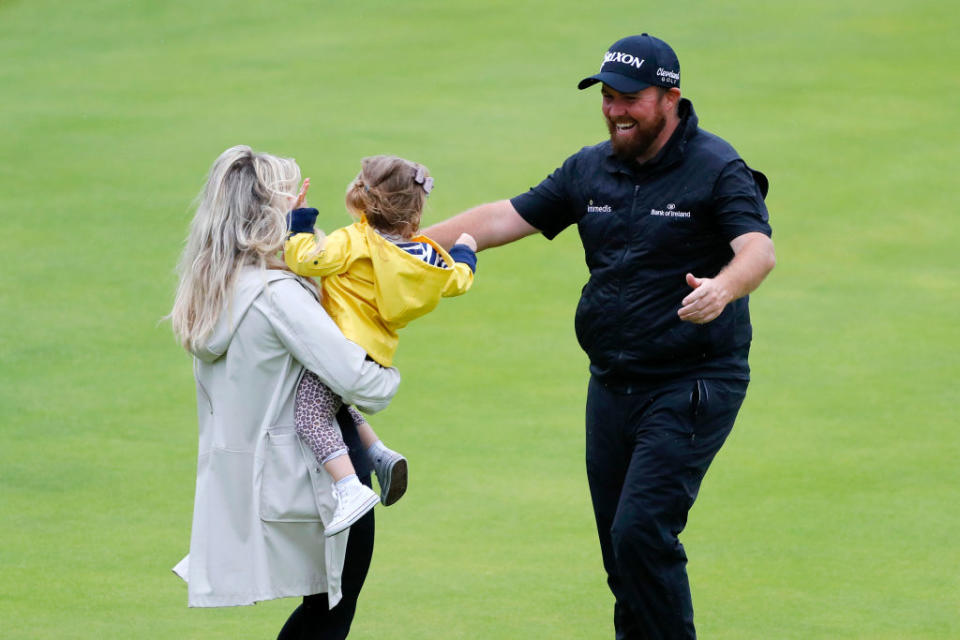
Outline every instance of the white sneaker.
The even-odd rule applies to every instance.
[[[332,519],[324,529],[324,535],[328,537],[333,536],[350,527],[375,506],[379,499],[376,493],[358,481],[353,481],[338,491],[336,484],[332,487],[332,492],[337,504]]]
[[[398,453],[384,447],[376,454],[370,456],[381,489],[380,500],[385,507],[393,504],[403,496],[407,488],[408,472],[408,466],[406,458]]]

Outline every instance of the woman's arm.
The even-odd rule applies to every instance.
[[[330,317],[304,285],[292,278],[272,282],[262,300],[266,300],[264,311],[271,322],[279,338],[295,359],[312,372],[347,404],[356,405],[371,414],[385,408],[395,393],[401,379],[397,369],[382,367],[366,357],[366,353],[362,347],[346,339]]]

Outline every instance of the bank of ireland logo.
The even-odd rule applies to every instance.
[[[609,205],[594,205],[594,201],[590,199],[587,206],[587,213],[611,213],[613,208]]]
[[[661,209],[652,208],[650,211],[651,216],[671,218],[691,218],[691,211],[676,211],[676,203],[668,203]]]

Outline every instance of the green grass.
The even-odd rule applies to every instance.
[[[187,610],[185,586],[168,571],[187,549],[194,484],[196,423],[190,364],[160,320],[171,304],[175,263],[204,173],[221,150],[238,143],[298,158],[327,229],[345,223],[341,195],[363,155],[394,152],[428,164],[437,182],[426,218],[431,222],[483,201],[511,196],[536,183],[572,152],[603,137],[597,92],[576,92],[575,82],[594,71],[607,44],[628,33],[650,31],[674,44],[703,126],[731,140],[751,164],[767,172],[779,266],[752,300],[755,333],[752,388],[733,434],[713,465],[685,533],[700,636],[709,639],[960,639],[958,420],[960,361],[956,160],[960,98],[958,8],[943,0],[769,3],[393,2],[309,3],[0,0],[0,322],[0,638],[273,638],[295,601],[278,601],[243,609]],[[530,639],[612,638],[612,599],[604,583],[582,461],[586,361],[574,340],[571,316],[587,271],[573,230],[551,243],[535,238],[481,255],[476,289],[406,329],[397,361],[405,377],[400,395],[374,424],[412,463],[411,491],[396,507],[378,511],[377,551],[354,628],[354,637]]]

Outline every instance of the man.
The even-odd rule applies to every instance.
[[[750,169],[727,142],[699,128],[691,102],[681,97],[679,61],[664,41],[645,34],[620,39],[605,53],[600,72],[579,82],[580,89],[599,83],[610,140],[580,150],[535,188],[512,199],[482,205],[425,230],[426,234],[449,246],[462,231],[474,235],[481,249],[504,244],[539,231],[550,240],[568,226],[577,223],[591,274],[576,311],[576,336],[591,361],[586,416],[588,478],[608,583],[616,599],[614,618],[617,639],[696,638],[684,550],[678,539],[707,468],[732,428],[749,380],[748,355],[751,336],[747,297],[774,267],[775,257],[764,199],[768,183],[762,173]]]

